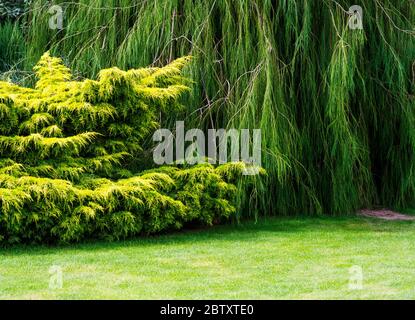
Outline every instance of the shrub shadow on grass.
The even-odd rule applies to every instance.
[[[158,245],[162,247],[173,246],[180,244],[207,242],[215,241],[224,242],[230,242],[251,241],[260,237],[266,238],[268,233],[293,234],[312,234],[317,232],[324,233],[334,233],[347,231],[348,233],[363,234],[370,231],[375,232],[389,232],[396,229],[396,224],[401,225],[400,232],[413,232],[413,228],[407,228],[408,225],[415,226],[414,221],[386,221],[362,217],[351,216],[329,217],[301,217],[285,217],[260,219],[256,222],[250,221],[244,221],[239,224],[219,225],[208,228],[188,229],[167,234],[162,234],[142,237],[120,241],[111,242],[102,240],[90,241],[74,244],[40,245],[16,245],[0,249],[0,255],[7,256],[16,256],[29,254],[44,255],[52,255],[64,251],[88,251],[92,249],[110,250],[114,250],[136,246],[142,246],[144,247]]]

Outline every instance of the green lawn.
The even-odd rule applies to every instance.
[[[198,231],[191,231],[170,235],[117,243],[91,243],[62,247],[19,246],[0,250],[0,298],[47,299],[170,299],[293,299],[342,299],[415,298],[415,222],[392,222],[361,218],[285,218],[249,223],[239,226],[224,226]],[[349,268],[358,265],[363,270],[363,286],[361,290],[349,289]],[[63,277],[63,288],[49,288],[50,275],[49,270],[52,265],[61,266]]]

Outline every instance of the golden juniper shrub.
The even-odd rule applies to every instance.
[[[182,77],[181,71],[190,58],[183,57],[162,68],[147,68],[125,71],[114,68],[102,70],[97,80],[73,81],[70,71],[60,60],[45,53],[34,69],[39,79],[34,89],[21,87],[8,82],[0,82],[0,243],[25,242],[73,242],[88,238],[119,239],[143,233],[148,234],[181,227],[186,223],[193,221],[210,225],[220,218],[229,217],[235,210],[232,201],[235,191],[235,173],[243,170],[242,164],[228,164],[217,167],[208,164],[191,167],[163,167],[143,172],[137,172],[134,165],[135,159],[140,158],[144,142],[157,126],[157,115],[163,111],[174,111],[181,107],[177,99],[187,90],[188,80]]]

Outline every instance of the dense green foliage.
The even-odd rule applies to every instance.
[[[136,169],[142,155],[142,144],[158,125],[157,120],[160,112],[176,111],[180,107],[177,98],[188,89],[186,79],[181,76],[181,70],[190,58],[183,57],[162,68],[133,69],[126,72],[116,68],[101,70],[97,80],[72,81],[69,69],[63,65],[61,59],[51,57],[47,52],[34,68],[38,79],[34,89],[22,87],[8,82],[0,82],[0,242],[59,241],[69,242],[94,237],[114,239],[123,238],[141,233],[152,233],[180,227],[187,222],[195,222],[210,225],[219,219],[228,217],[236,211],[232,203],[236,187],[228,181],[234,181],[237,173],[242,171],[245,165],[239,163],[223,165],[216,168],[210,165],[201,165],[179,169],[175,167],[163,167],[140,172]]]
[[[257,182],[253,189],[240,188],[241,214],[289,214],[293,212],[338,214],[351,212],[358,208],[378,204],[389,206],[407,206],[415,204],[415,101],[414,97],[415,65],[415,46],[414,35],[415,7],[413,1],[391,0],[350,1],[342,0],[283,0],[279,1],[263,0],[244,1],[236,0],[162,0],[158,1],[90,0],[60,1],[64,9],[64,29],[51,31],[48,26],[48,2],[35,0],[32,4],[30,13],[20,20],[29,28],[20,34],[7,25],[1,27],[0,34],[8,32],[9,45],[1,47],[16,47],[7,57],[14,55],[13,66],[19,61],[26,70],[48,49],[69,61],[75,73],[93,77],[103,68],[115,65],[124,69],[142,65],[159,65],[190,53],[195,57],[187,73],[195,81],[194,94],[185,100],[186,110],[181,119],[205,129],[209,127],[261,128],[263,132],[263,166],[268,172],[268,178]],[[351,15],[347,11],[353,3],[363,6],[363,30],[352,30],[346,27]],[[22,36],[27,40],[25,48],[18,47]],[[176,115],[162,121],[176,120]],[[16,76],[13,72],[6,75],[12,78]]]
[[[22,15],[29,6],[31,4],[31,0],[3,0],[1,1],[0,2],[0,20],[13,19],[15,19]]]
[[[0,0],[0,72],[7,71],[15,74],[18,68],[22,67],[20,59],[24,53],[23,24],[22,19],[18,23],[14,21],[22,16],[29,7],[31,3],[31,0]]]

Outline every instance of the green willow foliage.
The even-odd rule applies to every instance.
[[[22,28],[22,24],[13,22],[25,13],[25,9],[29,8],[31,0],[0,0],[0,72],[8,71],[9,73],[18,67],[21,67],[19,61],[22,57],[24,49],[24,42]]]
[[[210,127],[259,128],[263,130],[263,165],[269,174],[266,179],[258,180],[253,188],[240,185],[239,197],[242,215],[310,213],[343,214],[369,205],[402,206],[415,206],[415,98],[415,43],[414,38],[415,6],[412,0],[369,0],[365,1],[327,0],[206,0],[202,1],[186,0],[132,1],[128,0],[92,0],[56,1],[64,7],[64,29],[51,31],[48,26],[48,2],[36,0],[23,20],[29,27],[26,37],[27,46],[21,58],[30,67],[46,49],[66,58],[76,72],[93,77],[103,68],[115,65],[125,69],[140,65],[159,65],[190,53],[194,58],[186,74],[195,81],[193,95],[185,99],[186,110],[179,120],[186,119],[189,126]],[[352,30],[347,27],[350,6],[355,4],[363,7],[363,30]],[[161,119],[168,124],[177,119],[175,115]]]
[[[142,155],[142,144],[158,125],[159,112],[172,112],[181,107],[177,100],[188,88],[186,79],[181,76],[181,69],[188,63],[189,57],[179,58],[163,68],[147,68],[124,71],[117,68],[102,70],[96,80],[72,81],[70,70],[62,64],[61,59],[52,57],[46,52],[34,69],[38,78],[34,89],[17,86],[9,82],[0,82],[0,242],[70,242],[90,238],[118,239],[143,233],[148,234],[181,227],[190,221],[209,225],[236,212],[232,202],[236,189],[230,182],[235,181],[244,168],[242,163],[227,164],[215,168],[209,164],[182,168],[162,167],[137,173],[135,164]]]

